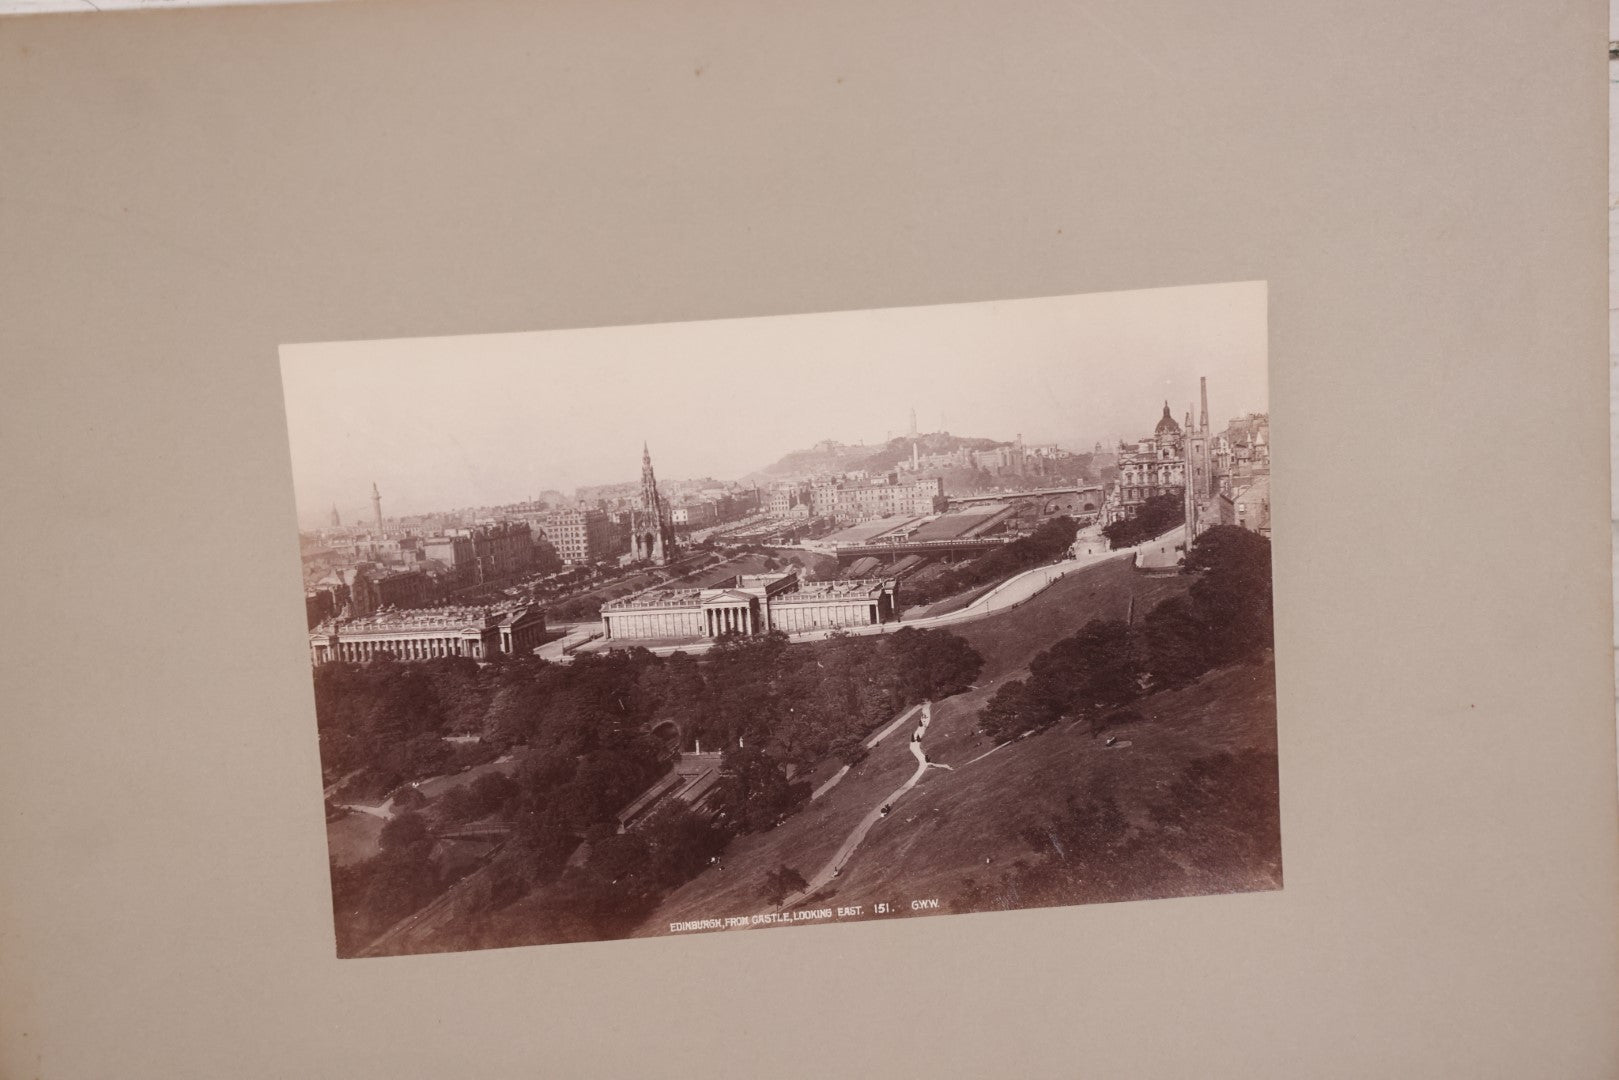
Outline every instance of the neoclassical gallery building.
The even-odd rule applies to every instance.
[[[311,661],[316,665],[334,661],[361,662],[388,654],[401,662],[450,656],[486,660],[498,653],[510,656],[526,654],[545,641],[545,616],[541,609],[531,604],[501,610],[477,607],[430,609],[387,609],[362,617],[329,619],[310,632]]]
[[[897,617],[897,582],[893,579],[872,579],[801,582],[796,572],[738,576],[730,585],[710,588],[656,588],[608,602],[602,608],[603,633],[608,640],[710,639],[732,632],[750,636],[777,630],[792,632],[865,626],[892,621]]]

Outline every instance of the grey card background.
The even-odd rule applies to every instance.
[[[0,1074],[10,1077],[1609,1076],[1619,1069],[1619,927],[1605,490],[1602,2],[1135,3],[403,3],[25,18],[0,22],[0,339],[5,579],[0,659]],[[1286,889],[1276,893],[373,961],[335,961],[277,346],[285,342],[488,332],[936,303],[1249,279],[1270,282],[1280,732]],[[770,387],[768,356],[742,384]]]

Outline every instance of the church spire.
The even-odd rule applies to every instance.
[[[1200,377],[1201,408],[1199,429],[1201,433],[1207,434],[1209,430],[1208,401],[1207,394],[1207,377]]]

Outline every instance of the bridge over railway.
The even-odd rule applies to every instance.
[[[1009,543],[1016,537],[1001,536],[922,540],[897,540],[889,542],[878,540],[865,543],[839,546],[835,551],[837,558],[841,560],[870,556],[892,559],[914,554],[925,555],[945,555],[986,551]]]
[[[964,496],[950,496],[949,503],[952,508],[1028,499],[1045,498],[1067,495],[1094,495],[1096,503],[1100,504],[1104,486],[1097,484],[1072,484],[1040,489],[988,493]]]

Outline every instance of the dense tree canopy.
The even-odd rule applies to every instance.
[[[1218,526],[1199,536],[1188,556],[1184,569],[1198,576],[1186,594],[1161,601],[1136,627],[1117,620],[1093,620],[1075,634],[1054,644],[1031,660],[1029,679],[1004,683],[980,713],[980,728],[996,738],[1008,738],[1049,725],[1066,716],[1090,719],[1093,730],[1100,730],[1119,709],[1155,687],[1184,685],[1215,666],[1251,657],[1272,645],[1272,602],[1269,540],[1234,526]]]
[[[778,906],[789,896],[807,888],[807,882],[799,871],[783,863],[767,873],[759,889],[759,896],[773,907]]]
[[[1065,515],[1044,522],[1032,533],[932,578],[906,585],[906,599],[913,604],[928,604],[965,591],[993,584],[1020,572],[1060,559],[1073,543],[1078,531],[1077,522]]]
[[[1070,798],[1066,811],[1022,832],[1033,859],[1018,861],[991,883],[967,879],[952,905],[958,912],[1205,894],[1255,888],[1258,883],[1281,886],[1281,853],[1276,754],[1253,749],[1209,755],[1189,761],[1174,781],[1153,798],[1142,815],[1131,818],[1105,784],[1096,785]]]
[[[808,782],[790,782],[777,762],[761,749],[744,746],[724,750],[722,777],[713,801],[721,817],[740,832],[751,832],[770,827],[808,798],[810,787]]]
[[[983,667],[983,659],[966,640],[946,632],[919,630],[906,626],[883,642],[884,658],[895,673],[901,698],[906,701],[938,700],[964,691],[974,683]]]
[[[1138,507],[1133,516],[1111,523],[1103,528],[1103,534],[1108,538],[1113,549],[1130,547],[1158,536],[1185,522],[1184,496],[1176,494],[1167,494],[1149,498]]]
[[[643,915],[664,893],[700,870],[734,834],[770,827],[806,802],[809,770],[829,756],[856,761],[867,733],[913,703],[958,692],[977,678],[983,659],[953,633],[906,628],[898,633],[789,646],[784,634],[727,638],[702,658],[656,656],[642,648],[581,655],[567,665],[511,658],[481,666],[460,659],[323,665],[314,675],[323,760],[329,782],[341,782],[336,802],[394,794],[404,812],[385,826],[382,855],[333,874],[342,940],[362,944],[399,917],[396,912],[452,884],[451,864],[435,836],[476,823],[511,829],[496,880],[481,892],[467,891],[488,909],[543,886],[552,924],[586,936],[604,936]],[[670,767],[676,750],[723,750],[722,775],[703,814],[682,806],[660,809],[622,833],[616,816]],[[427,801],[409,783],[475,766],[480,770]],[[477,742],[447,742],[450,735],[476,737]]]

